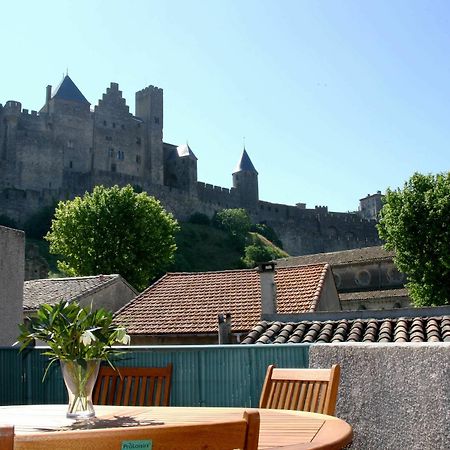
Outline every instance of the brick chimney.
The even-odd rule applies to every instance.
[[[277,310],[276,299],[276,287],[274,279],[275,269],[276,262],[267,262],[258,264],[258,271],[260,276],[261,296],[261,314],[276,314]]]
[[[231,313],[227,313],[225,314],[218,314],[218,335],[219,345],[226,344],[231,344]]]

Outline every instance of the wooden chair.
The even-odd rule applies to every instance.
[[[0,425],[0,449],[3,450],[13,450],[14,432],[14,427],[9,425]]]
[[[109,366],[101,366],[93,393],[93,403],[103,405],[138,406],[169,406],[172,373],[173,367],[170,362],[166,367],[157,368],[155,367],[144,368],[128,367],[118,367],[117,371]]]
[[[308,369],[286,368],[277,368],[273,365],[269,365],[267,369],[266,375],[260,399],[259,408],[283,409],[303,411],[334,415],[335,411],[337,396],[340,374],[340,365],[334,365],[329,369]]]
[[[160,425],[73,431],[48,432],[14,436],[14,450],[121,450],[125,448],[152,448],[152,450],[196,450],[200,449],[219,450],[229,450],[233,449],[254,450],[258,449],[260,417],[258,411],[245,411],[242,419],[236,419],[218,422],[177,425]],[[147,442],[145,447],[142,443],[132,441],[152,441],[152,446]]]

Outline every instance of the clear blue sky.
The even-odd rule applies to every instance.
[[[371,193],[401,186],[415,171],[430,173],[449,171],[450,112],[450,1],[381,0],[375,1],[293,0],[115,1],[22,1],[2,3],[1,39],[0,102],[19,100],[25,109],[40,109],[44,103],[46,84],[57,85],[66,70],[89,101],[94,105],[112,81],[117,82],[133,113],[135,92],[151,84],[164,88],[164,141],[176,144],[188,142],[198,159],[198,180],[226,187],[232,184],[231,173],[240,156],[245,136],[246,148],[259,174],[260,199],[289,204],[305,202],[308,207],[327,205],[332,212],[357,210],[359,199]]]

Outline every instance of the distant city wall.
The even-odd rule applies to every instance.
[[[19,223],[23,223],[28,216],[45,206],[54,204],[58,200],[65,200],[92,190],[95,185],[111,186],[116,185],[122,186],[128,184],[144,190],[161,201],[162,205],[179,220],[186,221],[196,211],[211,217],[218,211],[225,208],[237,208],[241,207],[235,188],[229,189],[198,182],[198,194],[171,187],[142,182],[142,178],[123,174],[96,170],[92,175],[66,172],[65,177],[65,189],[53,190],[49,189],[39,192],[31,190],[5,189],[0,194],[0,210]],[[361,219],[356,213],[334,213],[321,206],[311,209],[260,201],[249,212],[254,223],[265,223],[275,230],[283,244],[284,249],[291,255],[302,255],[380,245],[374,222]]]

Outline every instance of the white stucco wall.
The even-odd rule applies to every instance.
[[[313,344],[310,349],[310,367],[328,367],[337,362],[341,367],[341,378],[339,388],[336,415],[345,420],[353,427],[354,435],[352,450],[396,450],[400,449],[417,450],[448,450],[450,446],[450,343],[360,344],[344,344]]]
[[[19,332],[18,325],[22,320],[23,298],[24,268],[24,262],[25,234],[21,231],[0,226],[0,346],[11,346],[16,340]]]

